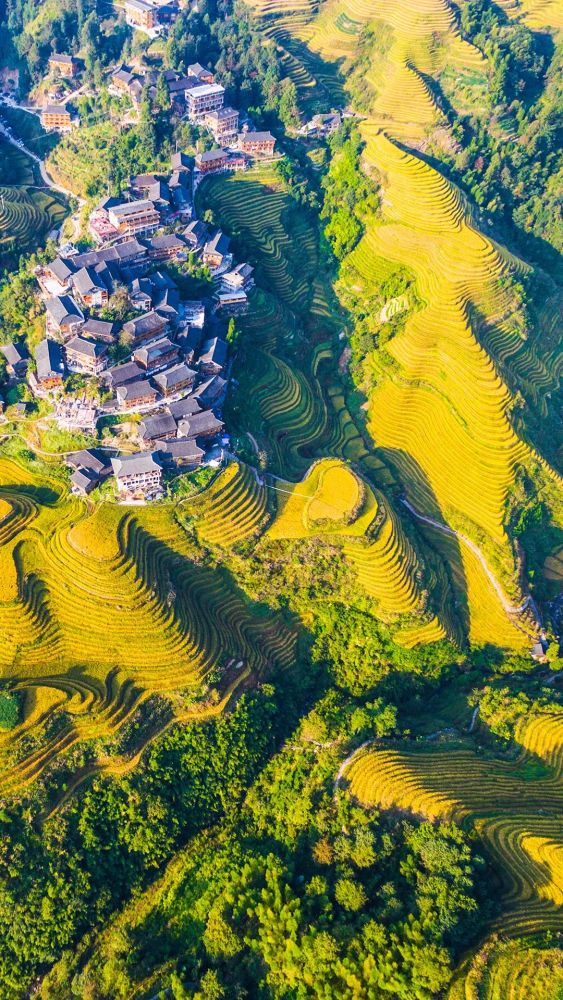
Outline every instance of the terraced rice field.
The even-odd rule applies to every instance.
[[[533,432],[512,420],[513,395],[518,387],[538,415],[547,418],[549,394],[555,389],[562,368],[554,317],[562,306],[557,294],[548,297],[536,328],[524,340],[512,320],[519,307],[511,286],[529,267],[480,231],[476,213],[459,189],[423,158],[418,150],[435,128],[445,127],[433,86],[447,72],[452,78],[450,98],[456,107],[456,94],[486,86],[487,64],[482,54],[461,37],[456,9],[445,0],[330,0],[319,7],[305,3],[296,10],[285,0],[252,0],[269,36],[292,43],[306,65],[338,67],[342,81],[353,72],[362,27],[377,24],[372,56],[364,49],[362,67],[368,111],[359,127],[366,144],[362,158],[367,172],[382,179],[380,220],[374,221],[345,263],[347,281],[357,290],[376,291],[389,268],[406,267],[415,275],[420,307],[409,315],[402,331],[386,344],[386,351],[367,357],[366,369],[376,387],[369,397],[369,431],[382,459],[417,510],[466,534],[479,545],[510,599],[518,603],[519,587],[514,548],[506,530],[507,502],[520,468],[533,469],[536,477],[547,477],[560,491],[563,481],[533,445]],[[526,641],[506,616],[469,553],[456,553],[449,571],[465,589],[465,628],[475,642],[494,641],[519,647]],[[532,0],[507,12],[511,16],[535,16],[549,25],[554,5]]]
[[[264,486],[260,485],[250,467],[233,462],[224,470],[202,494],[189,502],[189,512],[195,518],[199,537],[204,543],[228,547],[257,535],[265,526],[269,520],[267,491]]]
[[[238,173],[228,177],[209,177],[198,191],[201,204],[211,209],[228,229],[237,233],[244,242],[245,252],[257,262],[257,279],[264,288],[272,289],[279,300],[297,314],[305,312],[310,304],[312,282],[318,262],[316,236],[305,212],[299,212],[289,196],[281,190],[280,184],[273,170],[262,169],[257,172]],[[284,219],[291,214],[291,230]]]
[[[338,461],[326,459],[319,462],[311,468],[303,481],[295,484],[280,480],[270,486],[277,493],[278,513],[274,523],[267,532],[271,538],[299,538],[325,531],[332,532],[341,528],[347,529],[354,520],[354,532],[364,530],[375,514],[376,508],[373,495],[347,466]],[[360,525],[356,519],[361,509]]]
[[[0,187],[0,259],[31,251],[46,242],[49,233],[60,226],[67,213],[60,197],[50,192],[40,191],[30,187]]]
[[[518,760],[512,761],[491,758],[459,745],[429,747],[399,746],[395,749],[365,749],[354,758],[345,775],[352,795],[366,806],[403,809],[432,820],[452,818],[475,829],[503,877],[503,912],[492,927],[506,936],[525,936],[563,929],[563,770],[563,718],[561,714],[542,715],[522,725],[518,738],[524,749]]]
[[[14,261],[21,253],[30,252],[46,242],[49,233],[60,226],[66,214],[66,206],[61,196],[47,190],[35,187],[36,182],[32,161],[20,151],[0,138],[0,262],[7,264]]]
[[[373,602],[376,613],[396,628],[395,639],[406,646],[443,639],[448,630],[429,609],[427,601],[421,594],[420,581],[428,569],[406,536],[392,507],[382,494],[370,486],[341,461],[326,459],[315,463],[304,479],[296,484],[281,480],[273,480],[269,488],[275,492],[278,506],[277,516],[266,532],[266,539],[293,539],[311,537],[324,537],[341,544],[343,553],[356,575],[361,588]]]
[[[405,450],[389,450],[387,465],[369,439],[365,439],[350,416],[342,391],[334,382],[334,339],[316,339],[336,326],[334,311],[330,323],[326,317],[335,306],[323,291],[312,295],[317,264],[314,230],[302,212],[295,230],[296,213],[290,197],[280,189],[276,176],[267,168],[249,174],[208,180],[200,190],[201,206],[211,207],[222,226],[235,233],[244,254],[255,264],[258,287],[253,294],[250,314],[243,320],[244,334],[236,375],[240,384],[232,418],[240,431],[249,430],[269,456],[269,468],[289,480],[311,483],[309,476],[302,478],[316,456],[331,455],[356,464],[383,490],[394,484],[392,462],[399,476],[410,477],[412,496],[415,481],[425,482]],[[501,647],[520,649],[529,644],[529,633],[510,620],[476,557],[470,551],[432,539],[434,554],[427,553],[425,574],[438,614],[427,612],[427,599],[422,596],[420,562],[387,498],[382,497],[382,509],[389,511],[385,523],[360,544],[346,543],[345,553],[357,570],[360,582],[386,618],[406,616],[400,639],[408,646],[434,641],[448,635],[478,643],[492,642]],[[387,277],[396,264],[384,256],[385,249],[365,255],[362,243],[349,260],[361,282],[373,282],[380,273]],[[470,359],[479,351],[495,385],[501,383],[472,334],[464,316]],[[513,585],[512,564],[499,544],[496,571]],[[229,544],[229,534],[223,522],[207,539],[215,544]],[[305,249],[298,272],[291,248],[293,242]],[[395,411],[392,419],[401,429],[409,424],[403,400],[400,419]],[[301,513],[297,511],[297,527],[289,528],[288,537],[302,537]],[[415,496],[418,509],[428,509],[428,490]],[[471,409],[475,385],[468,386],[464,420]],[[285,530],[283,514],[279,514],[272,530],[282,536]],[[421,362],[429,354],[416,344],[410,348]],[[303,337],[315,345],[312,353],[301,350]],[[436,519],[444,520],[438,502],[431,508]],[[460,475],[459,494],[465,500],[466,483]],[[450,580],[441,562],[450,560]],[[278,492],[279,510],[285,510],[283,495]],[[497,532],[504,545],[502,523]],[[232,541],[239,540],[235,526]],[[244,184],[245,198],[238,194]],[[460,211],[464,199],[456,201]],[[439,459],[437,447],[431,451]]]
[[[468,636],[470,642],[478,646],[492,641],[500,648],[526,651],[535,633],[535,626],[522,615],[509,616],[477,556],[465,545],[437,530],[424,526],[423,536],[449,566],[451,586],[455,595],[457,614],[462,621],[464,634]]]
[[[520,0],[519,4],[511,0],[500,0],[499,4],[508,17],[522,21],[533,30],[540,31],[548,27],[558,29],[563,28],[563,11],[558,0]]]
[[[0,630],[3,640],[0,652],[0,676],[26,693],[24,724],[4,737],[0,754],[0,783],[5,793],[15,791],[38,776],[58,756],[77,742],[116,732],[142,701],[154,692],[196,691],[211,671],[222,673],[232,662],[243,664],[257,677],[273,664],[288,666],[293,658],[295,635],[275,617],[256,616],[223,576],[194,562],[194,553],[169,504],[130,509],[106,503],[94,508],[66,494],[57,481],[38,481],[32,473],[7,458],[0,461]],[[41,728],[63,706],[68,721],[30,755],[25,748],[28,734]],[[242,537],[256,510],[260,519],[265,509],[264,498],[255,492],[246,509],[238,504],[237,522]],[[216,520],[207,530],[222,533],[220,521],[223,500],[219,497]]]
[[[549,997],[559,1000],[563,989],[563,960],[559,949],[542,946],[542,942],[532,938],[525,942],[504,941],[494,936],[486,942],[473,959],[465,962],[457,973],[448,994],[448,1000],[544,1000]]]
[[[222,227],[235,234],[240,253],[256,267],[257,289],[252,293],[250,314],[241,321],[244,335],[235,374],[240,386],[232,418],[241,431],[250,430],[270,456],[270,466],[275,472],[294,478],[302,476],[316,456],[330,454],[353,460],[363,459],[388,482],[390,478],[380,459],[371,454],[347,409],[344,397],[324,386],[325,371],[337,368],[331,341],[343,325],[338,304],[319,267],[317,222],[284,191],[271,168],[262,167],[240,175],[207,179],[198,192],[201,208],[211,208]]]
[[[543,571],[546,579],[554,581],[563,581],[563,548],[558,548],[553,554],[553,555],[546,558]]]

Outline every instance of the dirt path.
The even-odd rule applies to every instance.
[[[521,605],[515,606],[510,603],[497,579],[489,567],[481,551],[476,544],[463,533],[453,529],[446,525],[418,512],[404,496],[400,501],[416,519],[435,528],[443,533],[458,539],[475,554],[495,591],[506,613],[510,616],[518,615],[528,607],[533,606],[531,597],[527,596]]]
[[[338,790],[341,781],[346,770],[352,761],[361,751],[375,742],[374,738],[366,741],[347,756],[340,766],[334,781],[333,789],[335,794]]]

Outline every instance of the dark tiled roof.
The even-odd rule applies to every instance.
[[[87,493],[91,492],[99,482],[99,477],[98,477],[87,469],[76,469],[71,476],[71,483],[82,492]]]
[[[210,163],[223,160],[228,156],[224,149],[220,148],[219,149],[207,151],[199,154],[198,153],[196,158],[199,163]]]
[[[178,354],[178,347],[167,338],[163,338],[145,347],[138,348],[134,354],[134,358],[147,366],[153,363],[158,363],[162,358],[167,356],[172,353]]]
[[[194,392],[193,397],[201,402],[202,406],[207,406],[212,405],[219,399],[226,389],[227,381],[218,375],[214,375],[206,381],[200,384]]]
[[[192,80],[187,77],[180,77],[179,79],[169,82],[168,87],[171,95],[183,93],[187,90],[191,89],[193,86]]]
[[[111,378],[111,383],[114,388],[137,380],[144,374],[142,368],[134,362],[131,361],[124,364],[110,368],[106,374]]]
[[[204,253],[216,253],[226,255],[229,250],[230,240],[225,234],[219,231],[205,244]]]
[[[226,342],[217,337],[215,337],[205,341],[202,346],[202,350],[198,359],[200,363],[207,364],[212,363],[223,367],[227,359],[228,347]]]
[[[49,339],[44,339],[35,347],[35,357],[37,369],[37,375],[40,380],[55,376],[62,376],[64,372],[63,354],[61,345],[54,341]]]
[[[107,196],[101,200],[98,204],[97,208],[101,210],[107,210],[114,207],[120,203],[119,199],[113,196]]]
[[[164,463],[176,462],[177,461],[198,464],[205,453],[203,449],[199,447],[194,438],[181,438],[173,440],[155,440],[154,445],[158,448],[161,459]]]
[[[248,132],[239,134],[239,141],[264,142],[275,141],[274,136],[268,131],[259,132],[255,131],[253,132]]]
[[[185,170],[189,169],[191,164],[190,159],[185,153],[177,152],[172,154],[171,161],[171,165],[174,170]]]
[[[176,289],[177,287],[171,276],[164,271],[156,271],[150,275],[151,284],[157,289]]]
[[[15,343],[9,343],[4,345],[0,346],[0,350],[4,356],[8,364],[15,367],[27,358],[24,347]]]
[[[187,249],[185,240],[176,234],[165,234],[167,235],[157,236],[149,238],[145,241],[149,249],[158,250],[165,250],[170,249],[185,250]]]
[[[97,449],[84,449],[67,456],[66,460],[66,464],[72,467],[86,469],[93,473],[100,475],[109,470],[110,464],[110,459],[106,458],[105,454]]]
[[[207,237],[208,233],[208,228],[205,223],[200,220],[194,220],[185,228],[183,235],[189,241],[191,245],[198,246],[203,244]]]
[[[67,65],[77,64],[73,56],[67,55],[68,54],[53,53],[49,58],[49,62],[55,62]]]
[[[116,476],[124,476],[150,472],[160,470],[160,465],[154,453],[141,453],[130,455],[122,455],[111,460],[113,469]]]
[[[99,320],[94,318],[89,318],[84,324],[81,330],[81,335],[87,335],[93,338],[97,338],[101,339],[105,342],[113,342],[116,338],[116,325],[112,322]]]
[[[56,296],[51,298],[46,301],[46,308],[53,320],[59,325],[63,323],[68,318],[83,319],[83,315],[71,296],[66,295],[60,297]]]
[[[176,432],[177,426],[174,417],[169,413],[161,413],[144,419],[140,424],[140,437],[145,441],[153,440],[159,437]]]
[[[65,348],[67,352],[77,353],[89,358],[97,358],[103,356],[107,353],[107,346],[98,342],[84,338],[80,336],[75,336],[66,344]]]
[[[73,263],[77,269],[84,266],[94,266],[102,262],[108,262],[113,261],[127,263],[132,259],[137,257],[146,256],[146,248],[135,239],[130,239],[119,244],[99,250],[90,251],[77,255],[72,258]]]
[[[53,261],[49,263],[48,268],[60,282],[66,283],[70,276],[74,274],[76,269],[71,258],[65,259],[58,257]]]
[[[223,422],[217,418],[211,410],[205,410],[188,417],[180,419],[178,426],[178,431],[180,435],[188,438],[194,438],[203,435],[215,433],[219,432],[223,426]]]
[[[197,399],[196,399],[191,395],[179,400],[172,402],[168,405],[168,408],[172,414],[177,420],[192,416],[197,413],[201,412],[202,408]]]
[[[195,380],[196,372],[191,369],[185,364],[181,363],[174,366],[154,376],[153,381],[161,390],[170,390],[179,385],[181,386]]]
[[[79,293],[83,295],[95,290],[107,291],[107,288],[100,276],[92,267],[83,267],[73,276],[72,281],[73,286],[77,289]]]
[[[68,115],[70,118],[70,112],[68,108],[63,105],[51,104],[45,104],[41,109],[41,114],[47,114]]]
[[[156,390],[152,387],[148,381],[144,380],[140,381],[130,382],[126,384],[118,386],[116,392],[120,399],[127,400],[143,399],[149,397],[156,400],[157,394]]]
[[[152,174],[139,174],[132,177],[130,183],[132,188],[143,189],[148,188],[159,181],[158,175]]]
[[[151,202],[158,201],[170,202],[171,195],[167,184],[162,181],[158,180],[148,186],[148,198]]]
[[[132,334],[134,338],[154,332],[156,334],[164,328],[165,322],[153,309],[143,315],[125,323],[123,328],[126,332]]]

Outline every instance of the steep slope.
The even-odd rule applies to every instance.
[[[505,937],[516,938],[561,930],[563,893],[563,827],[561,823],[563,716],[559,713],[534,718],[520,727],[518,739],[524,749],[517,761],[481,757],[472,745],[453,744],[436,747],[400,745],[392,749],[366,749],[355,757],[345,775],[352,796],[364,805],[402,809],[433,820],[449,818],[473,827],[491,855],[502,878],[502,914],[493,921],[493,931]],[[452,991],[452,997],[463,997],[461,976]]]
[[[293,661],[296,635],[275,616],[257,616],[227,575],[198,564],[198,549],[190,544],[170,505],[140,509],[133,514],[125,508],[106,503],[93,508],[67,494],[60,481],[34,475],[15,462],[4,458],[0,464],[0,565],[3,573],[0,590],[1,678],[25,695],[22,724],[0,738],[0,779],[4,795],[14,792],[35,778],[76,743],[115,735],[151,695],[184,692],[188,706],[187,717],[197,716],[197,698],[206,709],[205,693],[210,673],[221,694],[231,690],[231,681],[260,676],[273,664],[285,669]],[[255,504],[259,520],[264,508],[250,492],[245,527]],[[151,737],[169,722],[171,709],[168,705]],[[234,664],[246,669],[233,677]],[[231,534],[238,523],[229,521]]]
[[[346,280],[359,296],[368,295],[381,281],[381,264],[408,268],[415,274],[417,295],[401,332],[364,361],[372,388],[368,396],[370,433],[384,460],[393,468],[411,504],[419,511],[466,533],[480,546],[509,594],[517,601],[520,587],[517,553],[508,529],[512,496],[525,469],[555,511],[562,480],[537,445],[535,431],[542,422],[555,420],[551,394],[557,389],[561,361],[554,319],[562,299],[551,281],[533,328],[523,337],[514,321],[521,308],[515,285],[522,274],[535,281],[532,269],[485,232],[475,209],[458,189],[422,151],[430,134],[448,133],[436,96],[442,72],[455,73],[461,101],[467,88],[486,85],[484,56],[461,37],[456,12],[445,0],[344,0],[332,0],[293,19],[289,6],[281,1],[264,7],[256,0],[252,7],[263,18],[266,32],[301,54],[305,65],[326,84],[322,66],[329,66],[352,84],[352,107],[361,92],[363,169],[380,180],[381,214],[368,222],[365,234],[344,265]],[[551,6],[529,3],[525,15],[550,25]],[[528,405],[520,415],[518,407],[523,396]]]

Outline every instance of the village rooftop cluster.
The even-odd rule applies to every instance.
[[[163,74],[168,91],[172,110],[179,116],[186,116],[191,122],[207,128],[220,148],[199,154],[196,160],[196,171],[201,173],[244,169],[248,164],[248,157],[274,155],[275,139],[269,131],[250,130],[248,119],[236,109],[225,105],[225,89],[215,81],[213,72],[199,63],[189,65],[186,74],[167,69]],[[160,73],[150,70],[133,71],[131,67],[123,64],[116,67],[109,78],[109,90],[116,96],[127,96],[135,110],[139,109],[144,90],[148,88],[149,97],[154,98]],[[80,122],[67,102],[48,103],[41,110],[41,121],[44,128],[61,132],[69,131]],[[57,72],[61,74],[62,66],[67,66],[65,73],[72,78],[78,63],[70,56],[54,56],[50,61],[57,59]]]
[[[122,203],[115,199],[106,200],[97,211],[105,211],[118,232],[106,240],[98,233],[99,247],[81,253],[69,244],[49,264],[37,268],[36,275],[46,312],[45,336],[35,350],[35,365],[30,365],[23,345],[15,343],[2,346],[9,374],[14,381],[26,379],[34,398],[52,400],[55,420],[60,428],[93,433],[101,417],[137,414],[142,418],[136,425],[138,453],[122,455],[102,465],[82,453],[83,463],[73,468],[72,485],[75,492],[87,494],[113,470],[120,495],[130,499],[154,499],[162,492],[162,468],[191,470],[205,463],[218,464],[227,441],[220,412],[228,383],[228,346],[225,338],[228,318],[247,310],[247,294],[253,283],[253,268],[245,262],[235,263],[226,234],[193,217],[180,232],[152,236],[152,218],[177,220],[192,213],[190,186],[191,165],[182,153],[173,155],[171,177],[133,177],[129,189],[138,199]],[[213,279],[213,295],[205,301],[185,300],[165,267],[169,261],[185,262],[189,256],[207,266]],[[125,289],[131,318],[121,324],[104,319],[101,314],[117,289]],[[98,394],[64,394],[65,377],[71,373],[90,377],[99,388]],[[116,365],[110,361],[118,346],[123,356]],[[183,190],[182,200],[168,195],[176,188]]]

